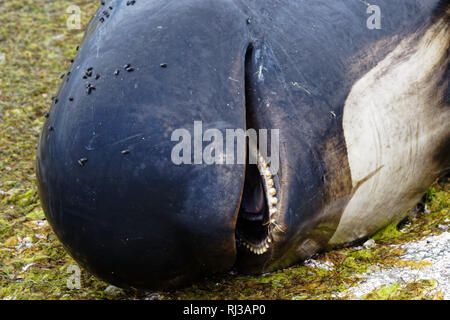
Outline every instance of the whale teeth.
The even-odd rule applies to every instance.
[[[267,252],[270,248],[270,239],[266,239],[265,242],[257,246],[255,246],[249,243],[243,239],[240,239],[240,243],[245,247],[251,252],[254,254],[259,255],[261,255]]]
[[[276,195],[276,189],[275,188],[271,188],[270,190],[269,188],[269,194],[273,196]]]
[[[274,196],[271,200],[271,204],[274,205],[276,205],[278,203],[278,199],[275,197]]]
[[[275,196],[278,194],[272,172],[269,164],[262,155],[258,151],[257,156],[258,161],[257,166],[260,173],[263,178],[266,198],[268,202],[269,220],[262,225],[265,226],[270,225],[268,231],[269,232],[266,239],[261,243],[257,245],[252,244],[246,241],[247,240],[240,239],[243,246],[244,246],[251,252],[256,255],[262,255],[268,252],[273,241],[271,237],[271,233],[275,230],[279,230],[283,231],[277,224],[277,220],[273,218],[275,218],[278,211],[277,205],[278,203],[278,198]]]

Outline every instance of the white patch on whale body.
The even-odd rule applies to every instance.
[[[380,63],[355,83],[347,99],[344,109],[343,125],[354,192],[352,197],[344,211],[337,229],[329,243],[332,246],[344,244],[370,235],[390,223],[403,217],[408,209],[415,205],[425,190],[435,179],[440,169],[433,160],[436,150],[450,135],[450,109],[448,105],[443,105],[443,98],[448,85],[448,78],[442,82],[449,61],[448,52],[450,41],[450,26],[443,19],[429,28],[418,40],[416,34],[404,40]]]

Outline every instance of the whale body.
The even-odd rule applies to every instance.
[[[370,4],[357,0],[175,0],[129,1],[105,0],[90,23],[75,60],[63,80],[42,132],[37,157],[37,173],[40,197],[48,221],[67,250],[78,262],[99,277],[118,286],[151,289],[166,289],[189,284],[211,274],[219,274],[234,268],[246,273],[268,272],[293,265],[323,250],[345,245],[368,237],[385,226],[404,217],[407,210],[415,205],[434,180],[448,171],[450,160],[449,46],[450,42],[449,1],[429,0],[373,0]],[[174,139],[174,131],[196,134],[196,124],[202,124],[200,140],[193,138],[182,151],[206,150],[220,132],[225,139],[228,130],[255,130],[259,138],[265,131],[277,130],[278,136],[268,135],[269,142],[278,141],[278,162],[276,170],[274,157],[256,150],[256,163],[206,163],[203,158],[183,154],[185,161],[173,161],[174,147],[183,140]],[[216,144],[214,156],[225,158],[240,147],[238,139],[231,139],[226,148]]]

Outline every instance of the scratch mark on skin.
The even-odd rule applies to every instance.
[[[360,2],[368,6],[368,7],[372,5],[371,4],[363,0],[357,0]]]
[[[89,142],[89,144],[84,148],[88,151],[92,151],[96,149],[92,146],[92,145],[95,140],[95,139],[99,137],[99,135],[96,135],[95,132],[94,132],[92,137]]]
[[[142,134],[136,134],[138,135],[134,135],[118,141],[114,143],[110,144],[112,146],[123,143],[124,142],[137,138],[141,137],[144,135]]]
[[[254,74],[257,75],[258,81],[263,82],[264,80],[264,76],[263,72],[268,70],[262,65],[260,65],[259,68],[259,70]]]
[[[297,82],[292,82],[291,84],[295,87],[300,89],[307,93],[309,95],[311,95],[311,92],[302,86]]]
[[[101,146],[100,147],[110,146],[114,146],[130,140],[138,138],[143,136],[143,134],[138,134],[120,140],[113,143]],[[85,145],[86,150],[91,151],[95,150],[96,148],[93,146],[92,145],[96,138],[97,139],[101,135],[94,134],[89,143],[86,147]]]
[[[378,168],[362,179],[356,183],[354,188],[353,189],[353,193],[354,193],[366,182],[376,175],[384,166],[385,165],[383,165]]]
[[[300,71],[300,70],[296,65],[295,60],[294,62],[287,51],[281,43],[275,39],[272,39],[273,44],[277,46],[281,51],[284,55],[284,56],[288,61],[289,65],[300,75],[304,74]],[[284,81],[285,78],[283,73],[281,77],[283,80],[283,84],[285,88],[287,87],[286,83]],[[277,60],[276,57],[274,57],[278,66],[280,65]],[[266,44],[268,45],[269,48],[270,46],[270,44]]]

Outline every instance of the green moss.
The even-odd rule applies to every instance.
[[[427,191],[426,195],[425,196],[425,197],[428,202],[432,201],[435,197],[436,193],[436,189],[434,187],[430,187]]]
[[[411,282],[406,284],[399,288],[396,292],[395,299],[398,300],[444,300],[443,293],[440,291],[436,291],[437,282],[434,280],[418,280],[420,281]]]
[[[386,227],[381,230],[373,236],[372,237],[373,240],[387,242],[395,239],[401,236],[402,234],[403,233],[399,232],[397,227],[398,225],[398,221],[393,223],[392,223]]]
[[[364,296],[363,299],[370,300],[386,300],[392,298],[400,286],[400,284],[396,283],[389,286],[383,286]]]
[[[362,299],[369,300],[442,300],[443,296],[441,292],[435,292],[435,290],[437,283],[435,280],[421,280],[417,281],[404,284],[397,283],[387,286],[382,286],[378,288],[366,295],[362,297]]]
[[[362,250],[356,251],[352,253],[352,256],[356,259],[360,261],[370,261],[374,258],[375,250],[363,249]]]

